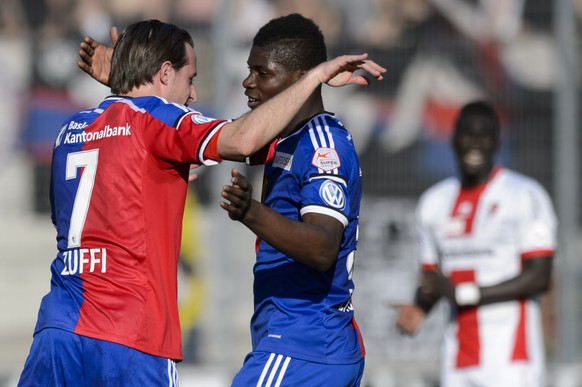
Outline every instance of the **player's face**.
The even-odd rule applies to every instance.
[[[497,136],[492,128],[484,120],[474,119],[466,125],[458,130],[453,140],[453,145],[459,168],[462,178],[477,182],[481,182],[487,179],[494,165],[494,157],[499,145]]]
[[[271,52],[262,48],[253,46],[250,52],[248,60],[249,75],[244,79],[242,84],[245,89],[245,94],[248,98],[248,106],[252,109],[286,89],[290,85],[300,78],[301,73],[297,71],[289,71],[272,59]]]
[[[173,76],[169,84],[170,87],[168,97],[165,98],[169,100],[168,101],[187,105],[190,103],[195,103],[197,100],[197,93],[193,81],[197,74],[196,69],[196,58],[193,47],[186,43],[186,48],[187,64],[181,68],[174,72]]]

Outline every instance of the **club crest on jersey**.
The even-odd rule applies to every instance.
[[[323,147],[319,147],[315,152],[312,159],[312,164],[316,167],[325,171],[331,171],[341,166],[340,158],[336,150],[331,148]]]
[[[319,190],[320,197],[329,205],[334,208],[341,210],[345,209],[346,203],[346,199],[343,191],[340,185],[330,180],[326,180],[322,185]]]
[[[291,168],[292,163],[293,159],[293,155],[291,154],[286,153],[277,151],[274,156],[273,159],[273,164],[272,162],[273,167],[280,168],[289,171]]]
[[[216,119],[212,118],[206,117],[200,114],[192,114],[191,117],[192,121],[197,124],[205,124],[213,121]]]

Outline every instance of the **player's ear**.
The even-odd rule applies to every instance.
[[[165,61],[162,65],[159,71],[156,75],[159,79],[160,82],[165,85],[168,85],[173,69],[172,65],[170,61]]]

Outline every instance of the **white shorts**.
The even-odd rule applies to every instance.
[[[541,367],[527,363],[511,363],[503,366],[496,365],[488,368],[480,366],[476,367],[458,368],[454,369],[443,367],[441,375],[441,387],[545,387],[545,372]]]

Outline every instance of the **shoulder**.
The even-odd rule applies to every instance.
[[[326,113],[322,113],[313,117],[296,133],[299,137],[298,141],[300,145],[307,153],[311,153],[320,148],[329,149],[341,154],[346,154],[351,152],[355,153],[355,148],[350,133],[344,127],[338,119],[331,115]]]
[[[184,117],[188,116],[197,117],[201,117],[199,122],[193,119],[194,123],[203,123],[205,124],[211,120],[206,118],[200,113],[182,104],[169,102],[161,97],[153,96],[143,96],[145,97],[132,98],[118,101],[127,104],[135,111],[148,115],[160,121],[169,126],[178,127],[182,121]]]
[[[538,194],[547,195],[547,191],[542,185],[542,184],[533,178],[519,172],[504,168],[499,172],[501,172],[499,177],[501,182],[507,187],[513,190],[518,193],[534,193]]]

